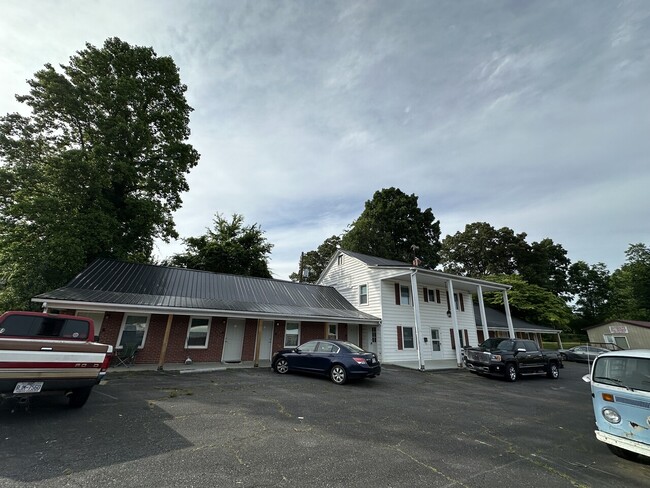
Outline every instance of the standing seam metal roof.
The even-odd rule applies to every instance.
[[[359,311],[332,287],[307,284],[263,278],[215,273],[181,268],[124,262],[99,258],[62,288],[38,295],[35,299],[131,305],[147,307],[164,307],[272,314],[278,317],[331,317],[343,320],[380,321],[376,317]]]

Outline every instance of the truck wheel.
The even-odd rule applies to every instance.
[[[506,365],[505,374],[505,379],[510,382],[514,382],[517,380],[518,372],[516,367],[514,363],[509,363]]]
[[[627,460],[633,461],[637,459],[639,455],[636,453],[610,444],[606,444],[610,451],[617,456]]]
[[[72,392],[69,396],[69,402],[68,404],[70,408],[80,408],[84,406],[88,399],[92,391],[92,387],[84,387],[72,391]]]
[[[550,363],[546,374],[548,378],[554,379],[558,379],[559,377],[559,369],[557,364],[555,363]]]

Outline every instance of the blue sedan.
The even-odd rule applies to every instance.
[[[303,372],[319,374],[330,377],[335,384],[344,384],[348,379],[361,378],[372,378],[380,374],[381,367],[375,353],[367,352],[350,342],[333,340],[315,340],[306,343],[296,348],[288,348],[277,351],[272,360],[272,368],[281,375],[290,372]]]

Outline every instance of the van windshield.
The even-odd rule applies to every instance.
[[[594,369],[592,380],[596,383],[625,387],[631,390],[636,390],[650,392],[650,358],[622,357],[601,357],[596,362]]]

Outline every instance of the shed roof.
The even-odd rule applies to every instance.
[[[101,305],[107,305],[146,309],[156,313],[217,313],[253,317],[291,318],[303,320],[378,323],[379,319],[356,309],[333,287],[299,283],[279,280],[217,273],[164,266],[134,263],[99,258],[63,287],[34,297],[34,302],[50,302],[51,306],[89,306],[99,309]]]
[[[615,320],[607,322],[588,327],[587,327],[582,330],[587,330],[606,325],[617,323],[632,325],[644,328],[650,328],[650,322],[645,321],[627,320]]]

